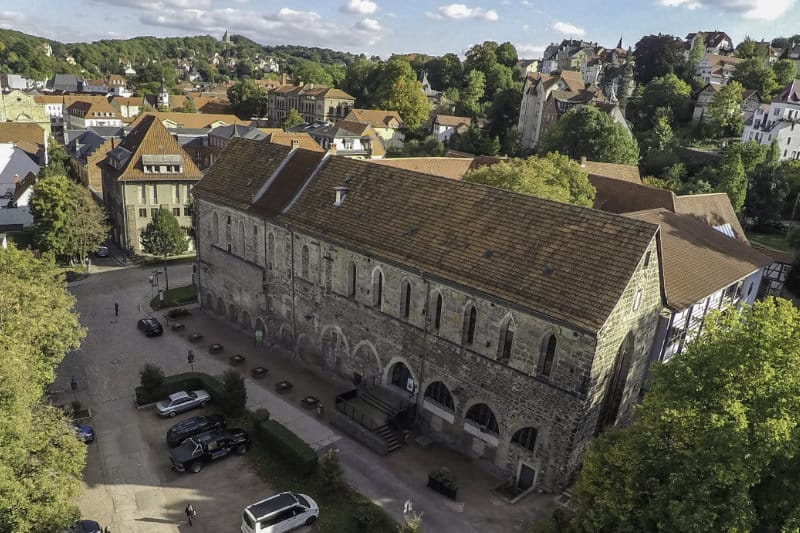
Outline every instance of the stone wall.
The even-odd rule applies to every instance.
[[[225,308],[234,305],[240,317],[245,310],[265,335],[265,344],[277,344],[289,349],[311,370],[368,385],[376,383],[392,385],[393,371],[404,366],[412,381],[397,383],[400,391],[410,385],[417,400],[417,423],[434,439],[476,458],[476,464],[501,477],[515,476],[522,461],[536,470],[536,483],[548,490],[561,490],[569,480],[592,433],[607,380],[620,344],[630,330],[653,325],[660,307],[657,258],[654,240],[648,268],[640,267],[597,342],[594,335],[508,306],[501,301],[413,270],[369,256],[303,232],[257,220],[236,210],[198,200],[201,283],[205,307],[218,311],[221,297]],[[499,431],[468,421],[467,412],[478,403],[490,407]],[[636,360],[620,413],[628,411],[637,394],[644,363]],[[434,382],[442,382],[452,398],[452,407],[426,398],[425,393]],[[535,428],[536,438],[532,450],[513,442],[515,434],[525,428]],[[550,375],[541,373],[542,361],[551,335],[557,341]],[[259,243],[249,237],[241,247],[233,230],[243,224],[247,236],[256,225],[264,240]],[[471,306],[476,308],[474,340],[468,344],[465,332]],[[502,358],[504,336],[509,328],[515,332],[509,360]],[[637,334],[636,350],[646,359],[648,336]],[[644,288],[638,311],[630,311],[638,288]],[[435,315],[439,296],[443,299],[438,324]],[[406,285],[410,286],[410,298],[406,307]]]

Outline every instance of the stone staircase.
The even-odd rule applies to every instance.
[[[397,410],[388,402],[374,394],[368,389],[360,391],[359,397],[362,401],[368,404],[386,414],[389,419],[393,418],[399,414]]]
[[[379,427],[374,431],[386,444],[386,448],[387,454],[398,449],[402,446],[401,442],[397,438],[395,431],[387,424]]]

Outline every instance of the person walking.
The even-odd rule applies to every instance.
[[[118,316],[119,312],[119,303],[115,302],[114,304],[115,316]]]
[[[185,510],[185,513],[187,517],[189,525],[193,527],[192,518],[196,518],[197,514],[191,503],[189,504],[188,504]]]

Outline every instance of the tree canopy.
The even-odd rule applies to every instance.
[[[471,171],[464,176],[463,181],[483,184],[537,197],[588,207],[592,207],[596,193],[588,179],[588,175],[577,162],[571,160],[566,156],[555,153],[550,153],[542,157],[532,156],[526,159],[512,159],[489,166],[485,166]]]
[[[766,97],[774,92],[778,86],[776,79],[775,71],[770,67],[764,59],[756,57],[746,59],[738,64],[733,74],[733,79],[739,82],[746,89],[757,91],[762,97]]]
[[[186,234],[175,216],[168,210],[160,207],[155,213],[151,221],[142,231],[141,239],[143,250],[147,253],[164,258],[185,253],[190,245]],[[165,264],[165,279],[166,289],[169,290],[167,269]]]
[[[735,81],[731,81],[725,85],[722,86],[707,107],[706,114],[708,121],[716,137],[731,136],[736,137],[740,136],[743,128],[742,107],[743,89],[742,85]]]
[[[652,79],[672,73],[683,76],[686,70],[684,58],[684,42],[675,36],[658,34],[642,37],[636,44],[633,54],[635,59],[634,73],[636,82],[643,85],[649,83]]]
[[[638,164],[639,150],[637,142],[624,126],[614,122],[608,114],[591,105],[569,109],[547,133],[540,144],[539,153],[558,152],[576,160],[584,157],[593,161],[634,165]]]
[[[575,492],[578,511],[572,525],[576,531],[671,531],[694,532],[721,531],[793,531],[800,527],[800,312],[790,301],[771,298],[740,310],[732,309],[706,317],[704,333],[666,363],[653,366],[650,387],[631,426],[622,430],[608,429],[588,450]]]
[[[227,95],[235,114],[241,118],[261,117],[266,116],[268,104],[268,94],[251,79],[245,78],[236,82],[227,91]]]
[[[430,107],[426,97],[422,90],[422,84],[417,79],[408,60],[397,57],[393,57],[381,67],[381,81],[377,90],[378,104],[381,109],[398,111],[407,129],[417,129],[428,117]]]
[[[12,245],[0,251],[0,337],[0,350],[3,354],[3,363],[0,367],[0,411],[3,415],[0,419],[0,503],[0,531],[61,531],[79,515],[74,500],[82,488],[82,473],[86,451],[85,445],[76,439],[68,428],[62,412],[42,402],[44,388],[54,381],[54,370],[67,352],[78,347],[85,333],[72,309],[75,300],[65,288],[63,274],[56,266],[51,254],[39,259],[29,252],[18,250]]]

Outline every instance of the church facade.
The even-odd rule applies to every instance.
[[[482,186],[253,140],[233,139],[218,161],[193,190],[198,219],[197,232],[199,291],[203,307],[264,338],[266,352],[271,344],[286,347],[311,371],[339,376],[362,387],[386,386],[405,393],[415,405],[415,423],[430,438],[473,457],[485,470],[554,492],[568,485],[591,439],[603,428],[627,421],[639,396],[662,300],[659,286],[658,225]]]

